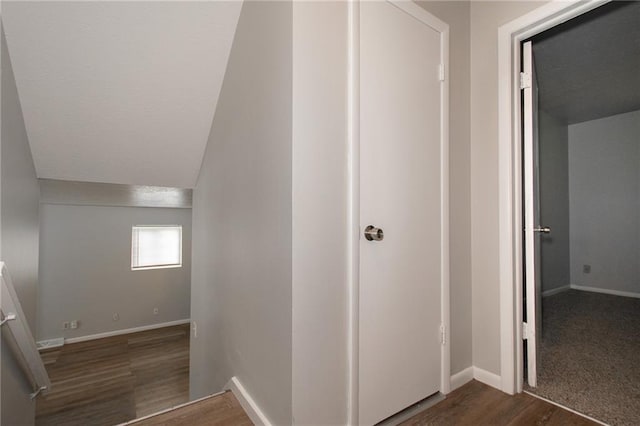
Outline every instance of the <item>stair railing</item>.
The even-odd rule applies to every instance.
[[[30,395],[33,400],[40,394],[49,390],[51,386],[49,377],[39,353],[33,336],[27,322],[6,266],[4,262],[0,262],[0,326],[2,330],[2,338],[15,355],[21,367],[33,390]]]

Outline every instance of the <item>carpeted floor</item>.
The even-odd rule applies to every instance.
[[[571,290],[543,299],[543,327],[537,388],[527,390],[612,425],[640,425],[640,299]]]

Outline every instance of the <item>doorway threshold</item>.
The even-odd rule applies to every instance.
[[[544,401],[556,406],[585,418],[598,424],[605,426],[609,426],[609,424],[601,421],[585,414],[580,412],[561,404],[536,394],[529,390],[523,390],[523,393],[527,394],[533,397]]]
[[[396,426],[418,414],[428,409],[438,403],[444,400],[446,396],[440,392],[438,392],[416,403],[376,424],[376,426]]]

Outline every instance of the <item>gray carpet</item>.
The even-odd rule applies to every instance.
[[[612,425],[640,425],[640,299],[614,296],[571,290],[543,299],[543,328],[537,388],[527,390]]]

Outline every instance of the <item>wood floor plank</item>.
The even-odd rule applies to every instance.
[[[169,412],[133,423],[133,426],[249,426],[254,425],[244,411],[235,397],[230,391],[214,397],[203,400]]]
[[[523,393],[516,395],[509,395],[474,380],[449,394],[443,401],[403,422],[402,426],[412,426],[433,425],[444,426],[485,425],[508,426],[526,426],[530,425],[547,426],[573,425],[578,426],[591,426],[596,424],[588,419],[544,401]]]
[[[38,399],[36,406],[36,425],[46,425],[111,426],[187,402],[189,394],[189,324],[64,345],[63,347],[43,351],[41,355],[52,382],[52,390]]]
[[[36,425],[41,426],[56,425],[109,426],[142,417],[187,402],[189,383],[189,326],[185,325],[69,345],[42,352],[54,386],[51,392],[38,399]],[[596,423],[556,406],[526,394],[508,395],[474,380],[448,395],[445,400],[403,422],[403,426],[436,425],[558,426],[563,425],[590,426]],[[136,426],[164,425],[171,426],[205,426],[252,425],[250,420],[232,393],[226,393],[136,422]]]

